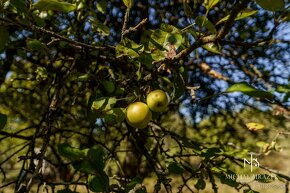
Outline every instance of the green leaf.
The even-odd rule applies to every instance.
[[[196,189],[201,190],[205,189],[206,185],[206,183],[203,178],[199,178],[196,184],[194,185]]]
[[[115,89],[115,84],[111,81],[102,81],[102,84],[107,92],[109,93],[113,93]]]
[[[242,92],[242,93],[252,97],[265,98],[270,100],[274,99],[274,95],[268,92],[260,90],[257,89],[245,82],[241,82],[231,85],[226,91],[226,93],[237,92]]]
[[[246,124],[246,127],[250,130],[254,131],[263,129],[265,126],[263,124],[252,122],[250,122]]]
[[[5,46],[9,39],[9,33],[6,27],[4,26],[0,26],[0,38],[1,36],[0,41],[0,53],[4,50]]]
[[[183,0],[183,6],[185,14],[188,18],[192,18],[193,16],[193,12],[189,5],[188,6],[187,0]]]
[[[41,81],[42,80],[46,80],[48,76],[48,73],[45,67],[37,67],[36,72],[35,70],[36,76],[36,80]]]
[[[175,162],[170,162],[167,167],[167,169],[168,169],[170,173],[177,174],[182,174],[185,170],[181,165]]]
[[[232,187],[238,187],[239,185],[238,181],[237,183],[236,180],[237,179],[227,178],[225,175],[221,174],[217,174],[217,175],[219,178],[222,184],[225,184]]]
[[[47,50],[47,49],[46,45],[39,41],[39,40],[34,39],[32,40],[28,40],[26,43],[28,48],[34,51],[36,51]]]
[[[133,6],[134,0],[123,0],[123,2],[127,8],[131,8]]]
[[[33,4],[33,8],[37,9],[41,11],[49,11],[47,10],[59,11],[67,13],[72,11],[76,9],[76,5],[68,3],[63,1],[53,0],[38,0],[37,2]]]
[[[214,148],[203,149],[201,152],[201,157],[203,157],[207,159],[209,159],[213,157],[218,155],[218,154],[222,151],[218,148],[212,147]]]
[[[220,49],[216,44],[212,42],[213,43],[209,43],[202,46],[202,47],[208,51],[209,51],[216,54],[221,54]]]
[[[267,174],[258,174],[256,175],[255,176],[255,181],[257,181],[261,183],[269,183],[275,181],[275,178]]]
[[[125,192],[128,193],[136,187],[136,186],[141,185],[142,181],[142,179],[137,177],[134,178],[127,184],[125,188]],[[139,189],[135,192],[138,193],[145,193],[147,192],[145,187],[140,189]]]
[[[216,34],[217,32],[217,30],[216,30],[214,25],[206,18],[204,17],[206,16],[199,16],[197,17],[196,17],[195,21],[197,25],[201,28],[204,26],[205,27],[209,30],[210,33],[211,31],[211,34]]]
[[[17,10],[17,12],[27,13],[27,9],[26,2],[22,0],[12,0],[10,1],[13,6],[15,6],[15,7]]]
[[[105,25],[101,23],[96,20],[95,19],[92,23],[92,30],[98,33],[103,36],[108,36],[110,33],[110,28]]]
[[[280,10],[284,8],[285,4],[284,0],[255,0],[259,6],[260,6],[264,9],[271,11],[276,11]]]
[[[76,10],[79,10],[84,9],[85,5],[83,2],[79,2],[79,4],[77,6]]]
[[[104,116],[105,122],[114,123],[119,123],[125,120],[126,116],[125,117],[125,112],[123,108],[114,108],[110,110],[111,111],[106,112]]]
[[[152,63],[153,61],[152,55],[149,53],[143,52],[145,53],[140,54],[139,59],[139,63],[140,61],[141,65],[145,65],[148,69],[152,69],[153,67]]]
[[[59,190],[58,189],[57,193],[78,193],[78,192],[70,190],[69,188],[65,188],[67,189]]]
[[[163,31],[169,33],[166,36],[164,44],[163,42],[163,47],[167,45],[169,43],[177,48],[179,48],[184,42],[185,41],[183,35],[182,37],[182,32],[177,28],[175,26],[163,23],[162,22],[160,29]]]
[[[268,143],[262,141],[258,141],[257,143],[256,141],[256,145],[262,149],[260,150],[264,153],[268,153],[271,149],[270,150],[271,145]]]
[[[180,73],[178,74],[174,74],[174,82],[173,80],[174,86],[174,91],[173,100],[176,100],[184,94],[185,90],[185,85],[182,74]]]
[[[87,159],[83,159],[81,160],[73,161],[72,164],[73,167],[77,170],[81,172],[83,172],[89,174],[95,174],[99,172],[98,170],[97,172],[95,165],[88,160]]]
[[[284,93],[290,93],[290,85],[279,85],[276,90],[277,92]]]
[[[209,10],[216,5],[219,1],[220,0],[208,0],[207,3],[205,3],[203,4],[206,9]]]
[[[259,11],[257,10],[251,10],[247,9],[239,13],[235,19],[236,20],[244,19],[245,18],[255,14]],[[218,21],[216,24],[217,25],[228,20],[229,16],[228,14],[227,16]]]
[[[106,9],[108,2],[107,0],[98,0],[97,3],[96,8],[97,6],[97,10],[104,14],[106,11]]]
[[[117,43],[116,50],[116,57],[119,58],[125,56],[127,56],[131,58],[135,58],[139,57],[139,53],[141,53],[143,51],[144,47],[143,45],[136,44],[135,42],[127,38],[124,38],[118,45]]]
[[[87,152],[87,157],[90,162],[98,172],[102,172],[104,168],[105,164],[104,157],[105,154],[102,148],[98,147],[99,148],[93,148],[89,149],[88,154]]]
[[[62,143],[64,144],[59,144],[58,147],[58,151],[60,155],[65,157],[73,161],[74,160],[79,160],[83,157],[85,156],[85,152],[77,148],[72,147],[68,144],[66,143]]]
[[[5,126],[7,122],[7,116],[4,114],[0,113],[0,130],[2,130]]]
[[[88,186],[91,191],[96,192],[110,192],[108,191],[109,187],[109,180],[108,176],[104,173],[103,173],[99,175],[92,175],[88,177]]]
[[[91,109],[98,112],[107,111],[111,110],[116,103],[117,101],[118,100],[114,97],[100,97],[102,98],[95,99],[92,104]]]

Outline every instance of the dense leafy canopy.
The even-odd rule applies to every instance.
[[[195,0],[191,1],[185,0],[122,0],[1,0],[0,5],[0,155],[0,190],[20,192],[39,191],[41,186],[52,192],[66,193],[81,192],[87,189],[93,192],[183,192],[208,188],[218,193],[218,182],[245,192],[256,192],[249,184],[241,183],[235,178],[227,178],[228,175],[235,175],[246,158],[254,152],[261,157],[282,150],[279,139],[289,136],[289,101],[290,95],[289,70],[289,4],[281,0]],[[135,101],[145,102],[149,91],[161,89],[167,92],[171,100],[165,112],[152,114],[152,120],[145,129],[134,129],[125,122],[125,108]],[[258,183],[272,183],[268,176],[273,173],[283,182],[290,179],[288,175],[263,168],[266,173],[263,179],[255,178]]]

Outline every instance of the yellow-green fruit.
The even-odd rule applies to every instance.
[[[152,114],[149,108],[145,103],[139,102],[134,102],[127,107],[126,112],[126,120],[129,125],[135,128],[143,129],[143,128],[147,127],[147,126],[151,119],[152,115]]]
[[[150,109],[155,112],[161,112],[165,111],[169,103],[168,98],[165,92],[159,89],[157,90],[155,90],[149,93],[147,97],[147,104]]]

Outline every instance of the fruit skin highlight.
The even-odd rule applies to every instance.
[[[165,111],[167,107],[169,102],[168,97],[164,91],[159,89],[157,90],[155,90],[149,93],[147,97],[147,104],[150,109],[155,112],[161,112]]]
[[[134,102],[127,107],[126,112],[126,120],[129,125],[135,128],[141,129],[146,128],[152,117],[152,114],[149,108],[145,103],[139,102]]]

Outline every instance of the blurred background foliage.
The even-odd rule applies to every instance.
[[[233,192],[256,192],[259,187],[255,183],[264,183],[258,179],[244,184],[235,179],[226,179],[226,174],[251,173],[243,165],[243,160],[253,154],[267,168],[256,168],[255,173],[275,174],[279,180],[268,181],[283,186],[274,191],[287,192],[289,176],[289,101],[290,93],[289,76],[290,70],[289,35],[289,2],[284,0],[268,1],[168,0],[157,1],[145,0],[135,1],[123,0],[68,0],[64,1],[52,0],[0,0],[0,140],[0,192],[56,192],[62,193],[75,191],[110,192],[216,192],[220,191]],[[153,119],[146,130],[137,130],[130,127],[124,122],[124,109],[135,100],[144,101],[149,91],[160,87],[169,94],[171,101],[167,111],[161,114],[153,114]],[[206,39],[217,37],[224,30],[228,31],[225,35],[206,44]],[[238,14],[235,21],[227,22],[234,11]],[[266,192],[265,188],[260,188],[260,192]],[[223,184],[229,185],[230,189],[225,188]]]

